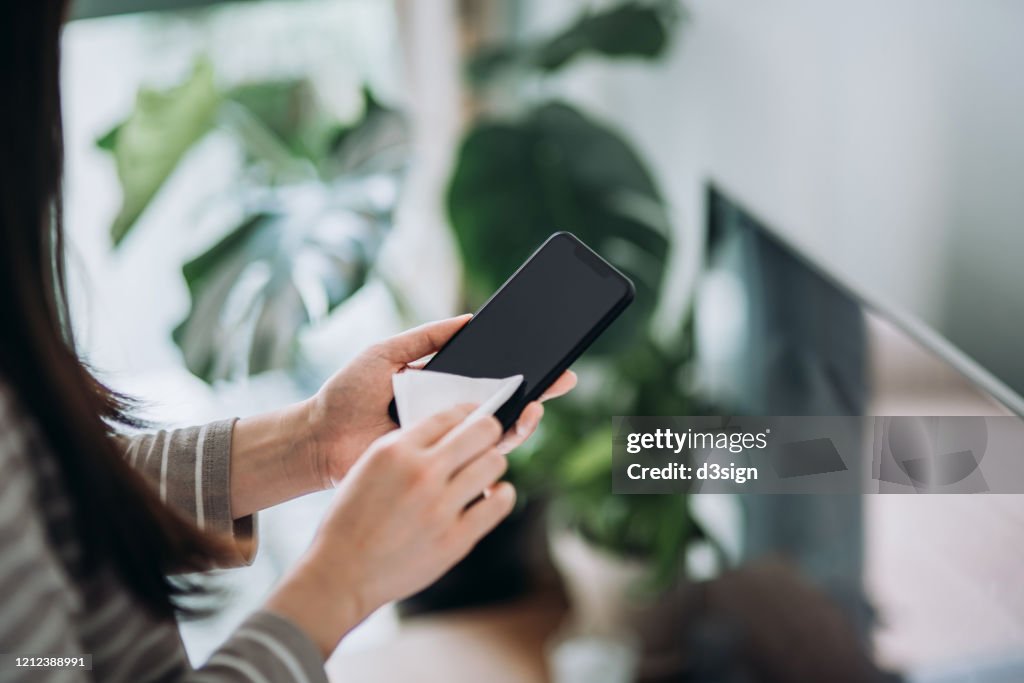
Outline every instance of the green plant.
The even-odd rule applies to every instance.
[[[552,403],[538,444],[528,459],[515,462],[514,474],[525,491],[551,493],[565,519],[593,542],[620,553],[651,559],[659,585],[676,578],[687,545],[706,536],[690,514],[686,496],[618,496],[611,494],[611,415],[687,414],[695,408],[687,383],[691,354],[691,326],[683,321],[674,332],[656,338],[651,323],[665,280],[672,235],[667,205],[641,156],[617,131],[566,102],[543,99],[543,80],[585,55],[654,59],[663,55],[682,11],[674,2],[628,2],[600,12],[586,14],[565,30],[547,39],[484,48],[468,66],[469,79],[484,112],[463,139],[448,195],[449,216],[463,255],[467,296],[472,304],[496,288],[547,235],[556,230],[572,231],[632,278],[638,290],[634,304],[589,353],[582,368],[586,385],[569,398]],[[524,93],[508,106],[508,92]]]
[[[322,106],[310,82],[300,79],[267,81],[226,87],[218,84],[211,63],[200,59],[188,79],[166,90],[141,89],[131,114],[96,142],[115,159],[123,196],[121,208],[110,228],[112,243],[118,248],[132,231],[147,207],[193,148],[213,131],[227,132],[242,150],[243,162],[229,192],[241,220],[227,227],[219,240],[181,268],[192,300],[189,313],[172,334],[190,371],[207,381],[292,367],[299,331],[326,316],[367,282],[391,220],[408,151],[405,119],[364,90],[362,112],[354,121],[341,122]]]

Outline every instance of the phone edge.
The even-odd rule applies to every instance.
[[[518,413],[532,401],[538,399],[585,351],[635,299],[636,289],[632,280],[588,245],[569,231],[556,231],[547,237],[486,301],[477,308],[471,319],[449,338],[437,353],[441,351],[465,331],[479,313],[486,308],[551,241],[561,238],[568,238],[577,245],[581,246],[595,256],[619,278],[626,284],[626,291],[616,304],[565,357],[562,361],[555,365],[553,370],[538,383],[533,391],[522,398],[523,404]],[[393,396],[388,406],[388,414],[396,425],[401,426],[398,416],[395,398]],[[514,424],[514,420],[500,419],[503,429],[507,431]],[[432,358],[422,369],[429,369]],[[499,414],[506,403],[495,414]]]

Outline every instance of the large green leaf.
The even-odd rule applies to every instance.
[[[602,11],[585,13],[564,30],[553,36],[535,42],[490,46],[480,51],[469,64],[469,75],[474,82],[483,84],[505,70],[552,72],[564,67],[578,57],[590,53],[614,58],[629,57],[652,59],[662,55],[669,41],[669,34],[680,10],[675,0],[663,0],[659,2],[627,2]]]
[[[626,56],[652,58],[661,55],[668,41],[668,32],[665,25],[665,12],[661,7],[635,3],[628,3],[603,12],[584,15],[573,25],[541,46],[537,54],[537,63],[539,67],[549,71],[562,67],[578,56],[590,52],[613,57]]]
[[[330,141],[327,158],[322,166],[327,176],[373,173],[402,166],[406,162],[409,152],[409,130],[407,118],[400,112],[383,104],[375,97],[370,89],[363,87],[363,113],[357,121],[336,128]]]
[[[403,118],[377,102],[367,90],[363,114],[347,126],[338,126],[316,155],[323,179],[313,178],[301,183],[258,191],[255,201],[249,200],[249,218],[182,269],[192,301],[187,319],[174,331],[174,339],[181,348],[188,368],[205,381],[292,367],[295,340],[303,327],[321,318],[357,291],[368,279],[391,221],[406,160],[408,138]],[[295,94],[291,88],[276,87],[232,101],[234,105],[244,106],[263,131],[273,139],[288,140],[293,125],[280,116],[288,107],[273,108],[271,92],[287,100]]]
[[[317,104],[313,87],[307,79],[290,79],[245,83],[231,89],[225,96],[229,100],[243,107],[286,147],[292,155],[312,158],[321,157],[329,119]]]
[[[309,79],[300,78],[242,84],[232,89],[225,97],[232,103],[241,107],[293,157],[312,162],[315,168],[329,176],[336,171],[338,160],[354,161],[354,156],[341,148],[343,141],[349,138],[373,137],[383,120],[396,123],[404,157],[406,137],[405,121],[397,112],[381,104],[367,88],[363,89],[363,111],[350,123],[342,123],[322,105]],[[258,145],[248,145],[255,157],[260,157]],[[247,141],[246,131],[241,131]]]
[[[662,198],[641,159],[615,131],[588,118],[568,105],[555,103],[541,106],[521,121],[482,123],[471,131],[462,144],[448,194],[449,215],[461,249],[471,303],[478,303],[495,290],[550,233],[560,230],[571,231],[631,277],[637,288],[637,298],[620,323],[614,325],[595,350],[618,348],[636,332],[642,331],[654,308],[666,268],[668,245],[668,216]]]
[[[192,303],[188,316],[172,334],[190,371],[208,382],[292,366],[294,345],[301,328],[322,318],[359,289],[368,278],[391,219],[392,202],[377,204],[360,182],[346,181],[329,186],[316,183],[275,190],[258,207],[254,214],[208,250],[184,265],[183,271]],[[396,176],[373,178],[374,183],[397,183]]]
[[[408,122],[400,112],[381,103],[367,87],[362,90],[363,107],[359,115],[349,122],[340,122],[319,104],[311,83],[303,79],[244,84],[233,89],[226,95],[225,120],[240,139],[252,162],[272,162],[280,171],[301,161],[311,163],[319,177],[326,179],[371,173],[404,165],[408,156]]]
[[[198,62],[188,80],[177,86],[166,90],[141,89],[137,96],[134,110],[128,118],[97,141],[100,146],[113,152],[123,195],[121,208],[110,229],[111,238],[115,246],[121,243],[139,217],[190,148],[207,133],[214,122],[220,99],[214,80],[212,67],[206,60]]]

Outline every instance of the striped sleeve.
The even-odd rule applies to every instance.
[[[125,456],[131,465],[139,471],[153,484],[163,501],[194,520],[201,529],[233,536],[238,553],[232,564],[250,564],[255,554],[257,541],[257,523],[255,515],[234,519],[231,509],[230,480],[231,437],[235,419],[211,423],[203,426],[161,431],[135,436],[125,441]]]
[[[323,659],[315,645],[306,634],[288,620],[270,612],[261,611],[251,615],[196,673],[195,682],[248,681],[255,683],[327,683]]]
[[[30,680],[45,683],[89,683],[100,680],[110,683],[159,679],[171,683],[327,683],[322,656],[308,636],[288,620],[268,612],[258,612],[245,621],[202,668],[191,670],[172,622],[155,623],[131,601],[118,583],[103,584],[105,605],[88,611],[86,594],[64,568],[48,534],[41,506],[38,474],[29,458],[43,456],[28,436],[21,418],[10,416],[9,404],[0,390],[0,593],[4,600],[0,615],[0,653],[28,656],[77,656],[93,654],[93,669],[32,669],[29,673],[6,666],[0,667],[0,683]],[[87,645],[82,629],[92,629],[91,647]],[[64,500],[47,498],[46,505],[62,505]]]
[[[0,652],[24,655],[78,656],[86,653],[78,639],[74,623],[81,606],[81,598],[51,546],[37,505],[35,477],[27,460],[28,439],[10,414],[10,405],[0,393],[0,593],[4,601],[0,616]],[[40,681],[89,680],[87,672],[34,670]],[[5,666],[0,672],[0,682],[21,679],[21,674]]]

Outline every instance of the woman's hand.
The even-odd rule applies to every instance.
[[[392,377],[395,373],[417,365],[422,359],[438,351],[472,316],[468,314],[416,327],[368,348],[326,382],[319,392],[306,403],[312,457],[324,488],[338,484],[360,456],[374,440],[396,428],[386,411],[393,396]],[[516,426],[503,439],[501,446],[507,452],[519,445],[534,431],[544,413],[541,401],[535,401],[526,406]],[[568,371],[554,383],[542,399],[546,400],[566,393],[576,385],[575,373]]]
[[[465,315],[420,326],[368,348],[326,382],[317,394],[308,400],[277,411],[239,420],[234,428],[231,450],[231,498],[233,515],[238,518],[305,494],[337,485],[375,439],[396,429],[387,412],[388,405],[393,396],[392,374],[422,364],[423,358],[438,351],[472,316]],[[525,408],[515,428],[506,434],[499,447],[506,454],[531,435],[543,415],[541,401],[534,401]],[[575,386],[576,376],[569,370],[556,381],[541,400],[564,394]]]
[[[484,417],[467,424],[462,422],[471,411],[471,405],[443,412],[408,428],[398,429],[376,440],[341,483],[329,511],[309,552],[268,601],[267,607],[294,622],[314,639],[326,657],[344,634],[382,604],[411,595],[432,583],[451,567],[512,510],[515,500],[514,488],[506,482],[496,483],[504,473],[508,462],[498,446],[503,431],[495,417]]]

